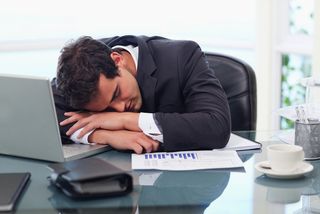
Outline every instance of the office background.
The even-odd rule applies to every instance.
[[[230,0],[170,1],[152,2],[145,0],[102,1],[98,0],[86,1],[73,0],[65,1],[60,0],[52,1],[31,0],[27,1],[12,0],[0,2],[0,73],[28,74],[52,78],[55,74],[57,60],[61,47],[69,41],[84,35],[89,35],[95,38],[129,34],[144,35],[158,35],[174,39],[188,39],[197,41],[205,51],[224,53],[242,59],[251,65],[256,70],[258,90],[258,130],[285,128],[291,128],[292,124],[279,119],[275,110],[282,106],[303,103],[306,89],[299,84],[299,78],[320,74],[320,52],[320,41],[313,38],[320,38],[319,24],[320,4],[317,0],[246,0],[238,1]]]

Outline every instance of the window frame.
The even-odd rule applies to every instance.
[[[319,29],[315,28],[314,35],[309,35],[291,34],[289,31],[289,0],[281,0],[283,1],[274,0],[270,1],[266,0],[257,0],[257,25],[263,25],[266,30],[262,34],[261,29],[257,28],[257,44],[256,48],[257,54],[257,64],[261,70],[261,76],[257,77],[258,85],[262,85],[263,87],[259,86],[260,92],[258,90],[258,118],[257,129],[264,130],[278,130],[280,127],[279,118],[277,111],[281,103],[281,84],[282,62],[281,58],[283,54],[298,54],[310,56],[312,59],[312,75],[315,74],[314,70],[319,70],[320,63],[315,62],[316,56],[320,56],[320,41],[316,47],[314,39],[315,37],[320,34]],[[320,3],[316,1],[314,3],[315,8],[314,25],[316,26],[320,24],[320,20],[319,15],[320,11],[319,7]],[[264,42],[271,46],[267,48],[260,44],[258,44]],[[319,63],[318,64],[316,68],[315,63]],[[259,97],[263,97],[264,99],[259,99]],[[266,53],[261,54],[264,50]],[[260,12],[264,10],[268,12]]]

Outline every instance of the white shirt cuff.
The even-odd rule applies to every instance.
[[[88,140],[89,135],[95,130],[93,130],[84,135],[82,138],[78,139],[78,135],[79,135],[83,128],[82,128],[80,129],[79,129],[72,134],[70,138],[72,141],[78,144],[90,144]]]
[[[160,131],[154,120],[153,115],[152,113],[145,113],[141,112],[139,115],[139,122],[138,120],[139,127],[143,132],[145,134],[150,137],[154,140],[156,140],[162,143],[163,143],[163,135]]]

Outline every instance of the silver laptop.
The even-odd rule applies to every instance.
[[[94,145],[72,144],[62,145],[59,130],[55,108],[51,86],[49,79],[27,76],[10,75],[0,74],[0,154],[19,156],[30,158],[59,162],[81,158],[111,149],[105,145]]]

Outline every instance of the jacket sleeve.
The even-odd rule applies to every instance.
[[[163,146],[165,151],[204,149],[210,149],[223,148],[227,143],[229,139],[231,130],[230,119],[230,111],[226,95],[214,73],[209,67],[204,54],[196,43],[190,42],[181,49],[178,59],[181,68],[179,71],[179,82],[183,96],[185,109],[184,113],[165,113],[157,112],[155,115],[163,131],[164,142]]]

